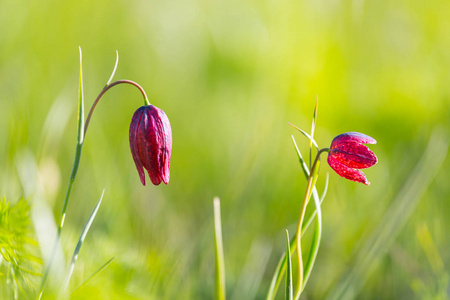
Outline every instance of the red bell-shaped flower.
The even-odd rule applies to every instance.
[[[369,136],[355,132],[349,132],[337,136],[333,140],[331,144],[327,160],[331,168],[340,176],[350,180],[368,185],[370,184],[367,179],[364,173],[357,169],[362,169],[370,167],[376,164],[378,160],[374,153],[368,149],[369,148],[362,144],[376,144],[376,140]]]
[[[172,135],[170,123],[164,111],[152,105],[140,107],[133,115],[129,132],[129,137],[131,152],[138,171],[141,182],[145,186],[145,174],[143,168],[146,169],[153,184],[158,186],[162,181],[167,185],[170,177],[170,164],[172,145]]]

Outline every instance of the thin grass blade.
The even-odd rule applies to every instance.
[[[93,273],[77,287],[72,291],[72,294],[89,282],[89,281],[100,273],[105,269],[112,263],[115,258],[116,257],[113,257],[105,263]]]
[[[300,163],[304,174],[306,179],[309,177],[309,169],[305,161],[304,160],[302,155],[298,147],[294,137],[295,136],[291,135],[292,140],[298,156],[299,160]]]
[[[289,236],[288,230],[286,230],[286,253],[289,253],[286,257],[287,265],[286,274],[287,274],[286,278],[286,282],[285,299],[288,300],[293,300],[293,290],[292,269],[292,264],[290,247]]]
[[[278,263],[273,276],[266,299],[271,300],[275,299],[275,296],[281,283],[283,275],[286,269],[286,258],[285,260],[286,253],[283,253]],[[327,174],[325,185],[324,189],[320,198],[319,197],[317,190],[315,186],[313,188],[312,195],[315,203],[317,199],[320,199],[320,204],[322,204],[328,189],[329,175]],[[300,162],[301,166],[306,178],[308,178],[309,174],[309,170],[307,165],[304,161],[300,151],[296,145],[294,137],[293,139],[294,145],[296,149]],[[302,225],[301,237],[306,231],[309,227],[313,220],[316,215],[316,209],[306,220]],[[296,239],[295,234],[292,240],[291,240],[290,244],[291,254],[296,248]]]
[[[318,144],[316,142],[308,133],[296,126],[289,122],[287,123],[292,127],[297,130],[307,138],[312,141],[313,144],[316,148],[316,150],[319,150]]]
[[[104,189],[98,201],[84,227],[77,244],[75,249],[70,263],[69,266],[67,275],[62,287],[61,292],[61,294],[63,297],[66,291],[76,263],[82,245],[90,228],[97,213],[101,204],[104,194],[105,190]]]
[[[436,245],[434,241],[426,223],[424,223],[418,227],[416,231],[417,237],[421,246],[424,251],[430,265],[433,271],[433,273],[439,277],[445,277],[445,265]]]
[[[314,198],[316,218],[316,224],[314,232],[310,250],[308,258],[305,265],[304,280],[302,290],[304,289],[311,274],[317,255],[320,243],[322,232],[322,223],[321,204],[316,197],[312,197]],[[317,180],[318,174],[313,175],[316,177],[314,184]],[[315,215],[311,215],[311,221],[314,216]]]
[[[309,157],[309,166],[311,169],[312,159],[312,151],[313,141],[315,130],[317,120],[318,106],[318,96],[317,96],[314,110],[312,119],[311,132],[310,138]]]
[[[106,84],[107,87],[111,82],[114,76],[118,66],[119,59],[119,55],[117,49],[116,52],[116,60],[114,68],[110,77]]]
[[[226,285],[225,275],[224,256],[223,249],[222,234],[221,223],[220,204],[220,200],[217,196],[214,201],[214,229],[215,253],[216,287],[216,300],[225,300],[226,296],[225,283]]]
[[[305,233],[314,219],[317,213],[317,205],[316,208],[309,216],[305,221],[302,226],[302,235]],[[324,190],[323,191],[320,198],[320,205],[321,205],[327,193],[329,180],[329,174],[327,173]],[[316,205],[317,203],[317,201],[315,201],[319,198],[316,190],[314,186],[313,194],[313,198]],[[316,196],[315,197],[314,192],[316,192]]]
[[[77,142],[80,146],[83,142],[84,138],[84,102],[83,83],[82,62],[82,52],[81,47],[79,47],[80,61],[80,68],[79,89],[78,110],[78,129]]]
[[[61,232],[63,227],[66,215],[66,212],[73,184],[75,180],[81,157],[81,153],[84,140],[85,129],[84,128],[84,103],[83,84],[82,61],[82,52],[81,47],[79,47],[80,63],[79,89],[78,106],[77,142],[74,161],[65,196],[62,209],[60,218],[58,224],[57,233],[51,255],[50,254],[50,259],[45,269],[43,277],[36,298],[38,300],[40,300],[43,294],[48,278],[58,247],[60,239]]]

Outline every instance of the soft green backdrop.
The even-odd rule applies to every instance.
[[[113,264],[73,294],[73,299],[212,299],[214,288],[214,262],[212,214],[212,197],[221,197],[228,299],[263,299],[278,258],[284,249],[284,228],[294,232],[305,184],[290,137],[293,133],[306,156],[309,142],[287,125],[288,121],[309,131],[315,98],[319,96],[319,113],[316,138],[321,147],[328,147],[333,137],[345,131],[360,131],[377,139],[379,144],[371,146],[380,163],[367,171],[370,187],[341,179],[324,163],[318,189],[322,188],[326,172],[330,172],[330,189],[323,205],[324,229],[323,242],[304,298],[319,299],[332,295],[357,263],[354,259],[374,232],[383,228],[383,218],[398,195],[424,182],[425,193],[407,208],[396,209],[404,220],[398,230],[388,229],[392,239],[373,254],[376,263],[350,279],[350,299],[444,299],[449,297],[450,160],[441,163],[439,155],[447,155],[450,127],[450,2],[442,0],[422,1],[193,0],[110,1],[0,0],[0,195],[13,203],[24,196],[30,203],[37,235],[47,235],[47,248],[53,240],[51,219],[59,215],[75,149],[78,72],[78,46],[82,46],[86,110],[109,78],[117,49],[121,57],[115,79],[130,79],[142,84],[152,103],[167,112],[173,129],[173,151],[169,186],[141,186],[129,149],[128,128],[133,112],[144,103],[138,91],[130,86],[119,86],[109,91],[97,108],[87,134],[80,167],[70,203],[62,240],[66,260],[70,257],[78,237],[103,188],[107,189],[103,203],[83,246],[70,287],[74,288],[113,256]],[[420,172],[415,183],[402,190],[434,134],[433,155],[438,161],[431,174]],[[58,290],[58,275],[65,264],[57,263],[46,296],[50,299]],[[10,287],[1,282],[0,289],[4,295]]]

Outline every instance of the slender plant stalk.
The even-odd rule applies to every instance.
[[[281,282],[284,273],[286,269],[286,257],[287,253],[283,253],[280,259],[273,276],[269,290],[267,295],[266,300],[271,300],[275,299],[275,296]],[[312,192],[312,196],[317,206],[317,201],[321,205],[327,193],[328,185],[329,178],[327,173],[325,186],[320,198],[315,186],[313,186]],[[294,137],[292,135],[293,142],[304,174],[307,180],[309,178],[310,172],[307,165],[302,156],[301,153],[296,144]],[[311,215],[308,218],[302,225],[300,237],[302,237],[317,214],[316,210],[315,209]],[[296,249],[296,236],[294,236],[290,243],[290,254],[292,255]]]
[[[286,278],[285,299],[287,300],[293,300],[293,287],[292,270],[292,266],[290,250],[289,234],[287,229],[286,231],[286,254],[287,252],[286,259],[287,264],[286,262],[287,267],[286,272]]]
[[[108,83],[112,80],[116,70],[118,61],[118,55],[117,53],[116,63],[113,72],[106,85],[95,100],[90,110],[85,122],[84,121],[84,104],[83,87],[82,64],[82,53],[80,47],[80,77],[79,90],[78,113],[78,128],[77,141],[74,161],[66,192],[57,229],[57,233],[55,239],[54,244],[48,265],[46,267],[36,299],[41,299],[54,259],[56,252],[58,248],[62,230],[71,193],[78,169],[81,157],[81,154],[85,136],[93,113],[98,103],[106,92],[113,87],[123,83],[130,84],[138,88],[141,92],[144,98],[145,105],[151,105],[143,88],[135,82],[130,80],[119,80],[112,83]]]
[[[110,259],[100,267],[85,280],[77,287],[70,293],[72,294],[74,293],[82,287],[89,281],[100,273],[107,267],[112,263],[115,258],[116,257],[114,257]]]
[[[88,127],[93,113],[97,105],[103,96],[108,90],[117,85],[125,83],[126,84],[130,84],[138,88],[141,92],[144,98],[144,101],[145,105],[150,105],[150,103],[146,94],[143,88],[137,83],[133,81],[129,80],[119,80],[107,85],[106,85],[97,97],[94,102],[90,110],[86,119],[84,130],[85,134],[86,132]]]
[[[84,138],[84,104],[83,87],[82,64],[82,53],[81,48],[79,48],[80,56],[80,66],[79,89],[78,114],[78,120],[77,141],[74,161],[66,192],[60,217],[58,224],[56,237],[50,258],[50,260],[45,270],[41,284],[38,292],[37,299],[41,298],[49,275],[59,243],[60,237],[66,214],[66,212],[71,192],[78,168],[81,156],[81,152],[83,144]]]
[[[322,218],[320,204],[319,204],[315,201],[317,215],[312,243],[311,242],[311,246],[308,259],[305,268],[303,285],[301,291],[303,291],[307,283],[312,271],[318,251],[320,243],[322,231]]]
[[[216,280],[216,300],[226,300],[225,281],[225,275],[224,258],[222,236],[221,222],[220,205],[220,200],[216,197],[214,200],[214,224],[215,256]]]
[[[311,170],[311,168],[312,150],[314,134],[317,120],[318,110],[318,96],[317,96],[314,110],[313,115],[311,129],[310,147],[309,150],[309,166]]]
[[[303,287],[304,281],[304,275],[302,254],[301,247],[301,231],[307,205],[308,204],[312,194],[313,188],[315,186],[318,176],[318,172],[320,164],[320,157],[321,153],[325,152],[330,150],[328,148],[324,148],[319,150],[313,163],[307,183],[307,186],[297,226],[296,237],[297,249],[298,269],[298,273],[297,284],[295,294],[295,299],[299,299]]]
[[[81,247],[91,226],[94,219],[98,211],[102,201],[104,194],[105,190],[103,189],[101,196],[96,205],[84,227],[77,244],[73,254],[72,257],[67,274],[60,292],[60,297],[58,298],[65,298],[67,297],[66,292],[71,276],[72,276],[76,261],[77,261]]]
[[[310,175],[308,179],[307,186],[300,213],[297,226],[296,235],[297,250],[298,270],[297,285],[295,295],[295,299],[298,299],[300,297],[301,289],[303,282],[303,264],[301,246],[301,238],[300,234],[301,232],[301,228],[306,210],[307,205],[312,192],[313,182],[313,177]],[[316,165],[315,163],[312,168],[313,173]]]

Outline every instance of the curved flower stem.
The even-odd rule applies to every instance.
[[[80,71],[80,90],[79,113],[78,135],[75,156],[72,171],[69,180],[57,229],[57,233],[51,255],[49,263],[46,268],[43,277],[37,297],[38,300],[41,299],[54,259],[59,243],[69,201],[72,189],[76,176],[81,157],[82,148],[84,143],[84,138],[91,118],[96,106],[104,94],[113,87],[119,84],[125,83],[133,85],[140,90],[144,98],[145,105],[151,105],[143,88],[136,82],[129,80],[119,80],[105,86],[95,100],[83,125],[83,120],[84,110],[83,103],[82,76]]]
[[[107,84],[100,93],[95,100],[87,116],[84,128],[84,135],[85,135],[93,113],[98,103],[104,94],[110,89],[114,86],[120,84],[125,83],[130,84],[138,88],[141,92],[144,98],[145,105],[150,105],[150,103],[146,94],[143,88],[137,83],[133,81],[129,80],[119,80],[109,84]]]
[[[311,197],[312,192],[318,177],[318,172],[320,164],[320,155],[324,152],[328,152],[329,150],[328,148],[324,148],[319,150],[316,156],[313,164],[311,168],[309,178],[308,176],[307,186],[304,197],[303,202],[298,221],[296,234],[297,250],[298,268],[298,272],[297,285],[295,295],[295,299],[299,299],[301,293],[303,289],[303,264],[301,246],[301,230],[306,210],[307,205]]]

